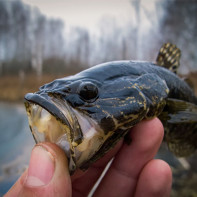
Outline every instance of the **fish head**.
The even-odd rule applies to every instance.
[[[65,152],[69,160],[69,168],[71,173],[81,166],[93,157],[102,146],[119,129],[126,130],[141,120],[146,112],[146,99],[139,89],[135,84],[135,81],[122,77],[111,77],[109,76],[102,80],[94,76],[85,76],[82,74],[56,80],[41,87],[39,91],[35,93],[28,93],[25,97],[25,104],[31,131],[37,143],[47,141],[55,143],[61,147]]]

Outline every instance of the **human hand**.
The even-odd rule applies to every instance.
[[[155,160],[154,157],[158,150],[163,138],[163,127],[160,121],[156,118],[152,120],[143,121],[132,128],[130,133],[132,140],[131,145],[128,145],[122,140],[110,151],[102,158],[96,162],[85,172],[79,170],[71,177],[69,176],[67,160],[62,150],[54,144],[48,143],[43,143],[39,145],[36,145],[32,152],[29,169],[25,172],[8,192],[4,197],[17,196],[52,196],[50,197],[59,196],[66,196],[82,197],[87,196],[109,161],[114,157],[112,164],[94,193],[94,196],[120,196],[124,197],[128,196],[139,197],[144,196],[149,197],[160,196],[158,197],[166,196],[164,197],[170,196],[170,192],[172,180],[172,176],[170,168],[167,163],[161,160]]]

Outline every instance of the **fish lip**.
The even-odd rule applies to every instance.
[[[36,104],[40,106],[46,110],[55,117],[59,119],[62,123],[70,127],[70,125],[67,119],[60,109],[51,102],[50,101],[50,96],[47,95],[49,94],[41,94],[31,93],[29,93],[24,96],[25,101],[25,106],[29,104]]]
[[[32,109],[33,105],[37,105],[42,108],[49,112],[52,116],[56,118],[56,120],[67,127],[69,129],[64,133],[68,136],[66,140],[69,144],[69,149],[66,149],[66,148],[65,144],[58,140],[52,141],[49,139],[49,142],[52,142],[58,145],[66,154],[68,159],[69,166],[69,170],[72,175],[76,169],[76,162],[75,158],[73,142],[75,143],[75,138],[73,131],[78,132],[78,130],[73,130],[73,125],[78,125],[78,123],[76,119],[70,122],[69,121],[63,111],[68,110],[75,118],[75,116],[72,109],[67,102],[61,99],[61,97],[56,97],[52,95],[49,95],[45,92],[39,92],[35,93],[30,93],[26,94],[24,98],[24,102],[26,109],[28,117],[28,119],[30,118],[31,120]],[[39,143],[44,141],[48,141],[48,140],[44,139],[45,140],[41,140],[38,138],[40,137],[35,135],[35,132],[33,132],[33,128],[29,121],[30,130],[31,130],[36,143]],[[56,105],[56,101],[59,101],[64,102],[65,106],[64,105],[60,106]],[[76,127],[80,130],[81,132],[80,127]],[[63,136],[58,136],[61,137]]]

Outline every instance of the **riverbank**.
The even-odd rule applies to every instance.
[[[19,102],[23,102],[24,95],[29,92],[34,92],[38,91],[38,88],[42,85],[52,81],[56,79],[56,78],[65,77],[65,76],[44,75],[40,77],[33,75],[28,75],[22,76],[18,75],[20,76],[1,76],[0,79],[0,101]]]
[[[1,76],[0,79],[0,101],[17,102],[23,102],[24,95],[29,92],[34,92],[38,91],[39,87],[44,84],[48,83],[58,78],[65,77],[65,75],[44,75],[39,77],[32,74],[33,75],[20,75],[20,74],[17,76]],[[189,83],[193,88],[196,95],[197,95],[197,72],[193,72],[188,75],[186,81],[189,81]]]

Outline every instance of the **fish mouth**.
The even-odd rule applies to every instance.
[[[41,95],[32,93],[29,93],[25,95],[25,105],[27,112],[37,113],[35,112],[40,110],[37,109],[36,111],[36,105],[41,111],[41,107],[43,110],[48,112],[55,117],[64,124],[69,125],[69,123],[67,119],[60,109],[55,105],[54,104],[51,97],[46,94]],[[32,111],[30,111],[31,109],[32,107]]]
[[[36,143],[45,142],[51,142],[56,144],[62,148],[66,154],[69,161],[69,167],[70,171],[74,171],[76,167],[75,157],[74,153],[75,146],[81,143],[83,136],[77,119],[72,109],[68,104],[68,103],[59,98],[49,96],[48,94],[39,94],[29,93],[25,95],[25,105],[27,113],[29,124],[31,131]]]
[[[88,162],[96,153],[101,147],[106,140],[111,134],[106,135],[104,131],[100,127],[97,122],[86,115],[80,112],[73,108],[64,100],[60,97],[49,96],[47,93],[29,93],[25,95],[25,105],[27,113],[29,124],[31,131],[36,143],[45,142],[51,142],[56,144],[65,151],[69,164],[69,170],[71,174],[78,168]]]

